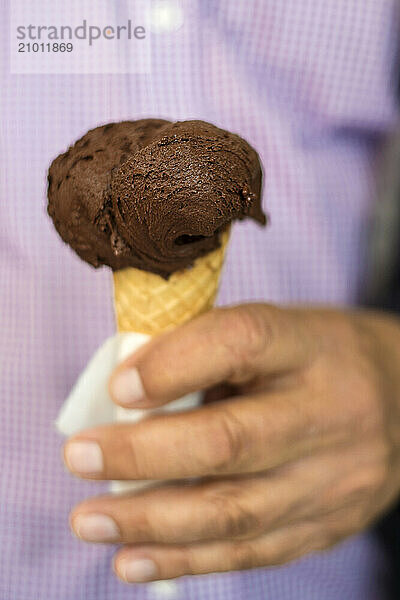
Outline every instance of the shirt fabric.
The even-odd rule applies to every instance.
[[[61,439],[53,427],[54,419],[78,374],[98,345],[115,330],[111,298],[111,276],[108,269],[94,270],[77,258],[60,240],[46,214],[46,171],[52,159],[91,127],[110,121],[156,116],[176,120],[199,118],[239,133],[257,149],[264,166],[264,206],[271,215],[271,225],[266,231],[249,222],[234,225],[218,303],[222,304],[256,300],[285,303],[308,302],[348,305],[355,302],[364,274],[364,242],[374,191],[376,165],[381,145],[398,118],[392,75],[396,53],[396,0],[188,0],[181,3],[181,28],[152,34],[152,69],[148,75],[10,75],[8,52],[3,53],[1,83],[0,318],[0,338],[2,418],[0,422],[0,599],[7,600],[156,600],[158,592],[149,585],[126,586],[113,576],[110,565],[114,547],[85,544],[74,539],[68,529],[68,514],[72,506],[87,496],[103,492],[108,486],[74,479],[63,468],[60,456]],[[303,558],[290,566],[180,579],[174,597],[184,600],[338,600],[382,600],[386,566],[379,542],[369,531],[345,541],[328,552]],[[113,2],[117,15],[128,15],[130,2]],[[8,3],[2,19],[3,41],[8,39]]]

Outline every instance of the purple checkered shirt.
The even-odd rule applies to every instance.
[[[154,116],[174,119],[201,118],[243,135],[259,151],[265,170],[264,205],[273,219],[268,231],[249,223],[235,225],[219,299],[222,304],[255,300],[274,302],[319,302],[347,305],[355,302],[364,270],[364,239],[375,191],[375,166],[381,144],[398,119],[392,75],[396,52],[395,0],[188,0],[181,3],[182,27],[152,34],[152,69],[149,75],[10,75],[7,52],[2,57],[1,98],[0,309],[0,337],[2,418],[0,422],[0,600],[157,600],[159,592],[150,586],[125,586],[112,575],[110,564],[114,548],[83,544],[72,537],[67,526],[69,508],[85,497],[105,489],[104,485],[79,481],[64,471],[59,454],[62,441],[52,424],[70,388],[96,347],[114,331],[109,270],[92,270],[62,244],[46,214],[46,171],[51,159],[89,128],[108,121]],[[174,598],[195,600],[383,600],[382,582],[387,570],[382,552],[372,533],[364,532],[324,554],[308,556],[288,566],[227,574],[183,578],[178,582]],[[113,2],[118,16],[129,13],[129,2]],[[3,45],[8,36],[7,7],[3,15]]]

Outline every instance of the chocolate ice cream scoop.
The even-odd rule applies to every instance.
[[[264,225],[266,220],[260,203],[262,173],[258,156],[248,143],[238,136],[201,121],[170,122],[156,119],[146,119],[132,122],[112,123],[89,131],[66,152],[55,159],[49,169],[48,211],[60,236],[73,248],[82,259],[96,267],[105,264],[115,270],[127,267],[134,267],[156,273],[166,278],[171,274],[192,264],[196,258],[218,247],[220,234],[233,220],[250,217]]]

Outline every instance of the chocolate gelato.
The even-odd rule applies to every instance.
[[[192,264],[196,258],[209,252],[219,246],[219,235],[233,220],[250,217],[264,225],[266,220],[260,202],[262,173],[257,153],[240,137],[201,121],[171,122],[155,119],[144,119],[132,122],[111,123],[91,130],[64,153],[57,157],[50,166],[48,178],[48,211],[60,236],[73,248],[82,259],[96,267],[105,264],[115,270],[127,267],[134,267],[153,272],[167,278],[171,274]]]

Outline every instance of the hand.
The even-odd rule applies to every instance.
[[[125,544],[115,555],[114,569],[124,581],[142,581],[279,564],[313,551],[324,549],[366,527],[396,499],[400,486],[400,326],[394,318],[367,312],[348,313],[319,309],[283,309],[256,304],[215,310],[150,342],[117,368],[109,386],[115,402],[132,407],[156,407],[196,390],[214,388],[224,382],[228,397],[186,413],[154,416],[137,424],[115,424],[84,431],[66,442],[65,461],[71,472],[89,479],[169,479],[170,484],[119,497],[108,495],[83,501],[71,514],[71,525],[76,534],[87,541]],[[192,478],[183,485],[175,480]]]

